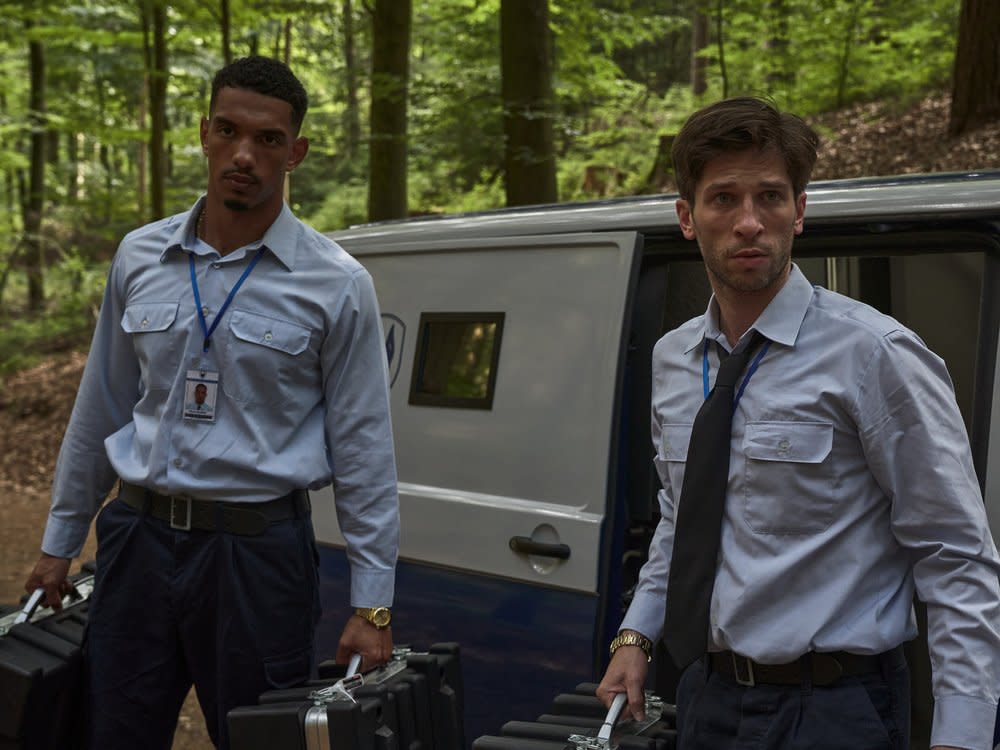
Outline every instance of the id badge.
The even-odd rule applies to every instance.
[[[215,417],[220,373],[206,370],[188,370],[186,377],[185,394],[184,419],[205,422],[215,422]]]

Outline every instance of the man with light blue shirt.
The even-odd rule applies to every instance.
[[[917,635],[912,603],[914,592],[926,603],[935,704],[931,744],[935,748],[990,749],[1000,681],[1000,563],[988,525],[964,427],[944,363],[898,322],[856,301],[811,285],[791,261],[792,240],[803,230],[807,185],[819,139],[802,121],[758,99],[737,97],[695,112],[675,139],[673,156],[679,192],[677,211],[684,237],[698,241],[713,291],[707,312],[664,336],[653,351],[652,436],[662,488],[659,497],[661,520],[597,694],[608,704],[616,693],[627,693],[630,713],[642,715],[642,691],[653,640],[662,636],[669,647],[696,614],[670,598],[685,570],[671,570],[671,560],[693,540],[714,549],[704,628],[694,628],[699,655],[686,667],[677,690],[679,750],[909,748],[909,672],[900,646]],[[706,494],[684,483],[685,471],[698,463],[692,426],[723,359],[744,355],[748,364],[734,386],[729,463],[718,530],[682,540],[685,519],[701,513]],[[693,514],[681,511],[685,503],[697,503]]]
[[[201,123],[201,144],[208,161],[208,191],[190,211],[149,224],[125,236],[112,263],[93,343],[55,472],[52,504],[39,561],[25,588],[44,587],[53,606],[68,589],[66,575],[97,513],[97,571],[87,633],[89,740],[91,748],[170,748],[180,705],[194,683],[210,736],[219,748],[229,747],[226,713],[235,706],[255,703],[261,691],[293,685],[311,674],[313,632],[320,613],[317,562],[308,491],[332,484],[351,569],[351,605],[357,608],[340,637],[338,661],[360,652],[364,670],[388,660],[393,643],[389,625],[399,533],[398,504],[383,338],[370,275],[341,248],[297,219],[283,201],[284,176],[302,162],[309,145],[298,133],[307,107],[306,92],[287,66],[264,57],[241,58],[215,74],[208,117]],[[100,505],[117,480],[121,486],[114,501]]]

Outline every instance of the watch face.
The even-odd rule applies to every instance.
[[[390,623],[391,617],[390,610],[385,607],[374,608],[371,614],[371,621],[378,627],[385,627]]]

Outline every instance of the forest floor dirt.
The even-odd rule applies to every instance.
[[[49,502],[49,489],[55,460],[72,407],[86,355],[79,352],[56,353],[41,364],[0,381],[0,603],[15,603],[23,593],[23,584],[36,560]],[[947,139],[948,97],[938,95],[925,98],[909,106],[895,109],[885,104],[868,104],[811,120],[825,138],[813,178],[824,179],[934,171],[952,171],[1000,167],[1000,121],[955,140]],[[183,708],[173,750],[207,750],[211,748],[193,692]],[[95,546],[92,532],[81,559],[93,559]]]

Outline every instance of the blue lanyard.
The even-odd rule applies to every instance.
[[[214,318],[210,328],[207,323],[201,301],[196,276],[194,253],[189,253],[189,264],[193,293],[199,318],[204,335],[203,352],[208,352],[211,337],[235,295],[257,264],[267,248],[261,247],[246,268],[230,292]]]
[[[733,404],[733,409],[735,409],[747,385],[769,348],[771,341],[767,340],[764,344],[761,349],[751,362],[744,377],[740,387],[734,397]],[[707,399],[710,392],[709,379],[709,360],[708,355],[710,340],[706,339],[704,343],[703,352],[703,384],[704,398]]]

